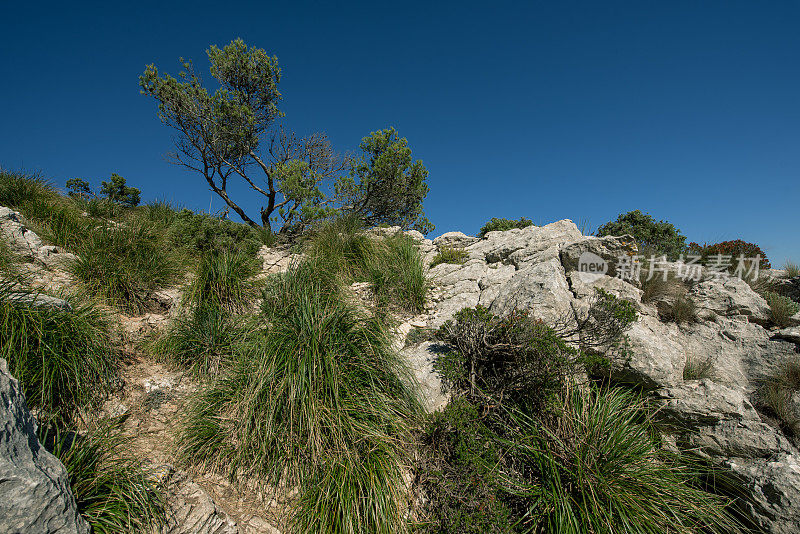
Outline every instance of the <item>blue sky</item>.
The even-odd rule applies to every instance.
[[[691,241],[710,242],[740,238],[760,244],[776,265],[800,258],[800,31],[800,2],[395,2],[343,3],[301,2],[27,2],[0,1],[0,166],[41,171],[62,187],[69,177],[81,177],[95,184],[115,171],[142,190],[144,199],[165,198],[194,209],[208,209],[212,198],[202,178],[165,162],[163,155],[170,150],[172,132],[157,120],[154,102],[139,94],[137,78],[148,62],[176,74],[179,57],[191,58],[207,73],[206,47],[240,38],[277,56],[284,72],[281,87],[286,124],[300,133],[325,130],[338,150],[353,150],[365,134],[394,125],[430,171],[426,211],[438,234],[454,229],[474,234],[488,218],[527,216],[539,225],[567,217],[593,228],[630,209],[640,209],[677,225]],[[242,203],[257,214],[255,199],[241,191]],[[223,207],[213,198],[212,211]]]

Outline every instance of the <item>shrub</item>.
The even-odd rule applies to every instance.
[[[437,338],[453,347],[454,351],[441,355],[434,364],[447,385],[459,392],[474,395],[480,391],[495,398],[508,398],[533,410],[539,410],[563,387],[567,378],[574,370],[577,352],[564,343],[551,328],[520,310],[506,316],[493,315],[487,308],[479,306],[461,310],[437,331]]]
[[[175,282],[178,274],[178,265],[163,242],[160,234],[142,224],[132,223],[111,228],[101,225],[79,245],[74,249],[79,255],[79,259],[70,265],[70,271],[92,294],[101,296],[128,312],[141,313],[148,309],[148,300],[154,291]]]
[[[800,304],[783,295],[771,291],[767,291],[762,294],[770,307],[770,318],[774,324],[780,327],[787,327],[792,325],[792,317],[800,311]]]
[[[570,313],[556,319],[553,328],[557,335],[580,344],[582,350],[594,352],[624,349],[627,342],[625,332],[637,321],[638,317],[636,306],[633,302],[620,298],[600,288],[595,288],[594,293],[589,300],[586,307],[574,313]]]
[[[176,215],[168,230],[169,241],[174,246],[182,247],[194,254],[213,251],[241,252],[250,255],[254,255],[264,243],[264,234],[247,225],[207,214],[195,213],[187,209],[182,209]]]
[[[699,488],[705,471],[691,458],[664,450],[642,400],[622,390],[599,390],[570,387],[561,398],[558,418],[540,419],[517,409],[474,405],[462,398],[454,400],[444,411],[431,417],[422,437],[423,450],[420,483],[428,500],[424,528],[430,532],[691,532],[739,532],[738,525],[726,514],[726,500]]]
[[[116,387],[118,379],[118,360],[110,340],[108,320],[92,302],[72,302],[72,311],[28,304],[37,294],[16,288],[16,281],[5,279],[0,282],[0,356],[8,361],[11,373],[21,382],[29,407],[37,409],[39,420],[71,421],[81,412],[95,409],[106,395]]]
[[[671,259],[675,259],[686,250],[685,238],[675,226],[666,221],[657,221],[651,216],[638,210],[620,214],[615,221],[611,221],[599,227],[597,232],[598,236],[611,236],[632,235],[635,239],[639,246],[639,253],[647,257],[664,255]]]
[[[431,268],[439,264],[445,263],[452,264],[461,264],[465,263],[469,255],[467,251],[461,248],[449,247],[442,247],[432,261],[430,265]]]
[[[62,462],[68,471],[70,485],[80,514],[90,525],[93,533],[106,534],[151,532],[163,524],[166,514],[164,497],[151,468],[146,467],[145,462],[128,455],[124,450],[126,441],[116,429],[107,423],[85,435],[55,430],[51,427],[40,427],[38,432],[40,441]]]
[[[493,218],[485,224],[480,230],[477,237],[484,238],[488,232],[497,231],[505,231],[513,229],[525,228],[533,225],[532,221],[524,217],[519,218],[521,219],[513,220],[502,218]]]
[[[189,288],[187,294],[187,300],[195,305],[210,304],[224,309],[228,311],[241,311],[254,300],[256,289],[256,283],[251,279],[259,271],[259,263],[255,258],[239,253],[222,251],[206,253],[201,256],[196,272],[196,275]]]
[[[701,256],[701,262],[708,265],[714,257],[723,256],[730,256],[731,262],[729,271],[734,271],[738,265],[738,260],[742,255],[746,260],[760,256],[759,269],[770,269],[771,265],[766,255],[758,245],[740,240],[733,240],[712,244],[700,245],[694,242],[689,244],[689,252],[693,254]],[[750,264],[746,261],[745,268],[749,268]]]
[[[462,397],[455,397],[444,409],[429,416],[420,437],[421,450],[417,484],[423,491],[428,502],[424,508],[424,516],[420,522],[420,531],[435,534],[509,534],[515,532],[514,497],[505,490],[503,475],[506,471],[506,455],[498,436],[486,422],[487,416],[471,403]]]
[[[339,294],[318,278],[319,266],[305,262],[273,277],[265,290],[264,319],[269,326],[265,331],[248,336],[248,343],[239,349],[235,367],[195,395],[180,437],[180,453],[185,462],[237,476],[241,474],[274,486],[284,483],[300,490],[291,521],[298,532],[401,532],[405,490],[401,467],[407,459],[405,447],[418,407],[407,370],[391,348],[391,338],[380,318],[363,316]]]

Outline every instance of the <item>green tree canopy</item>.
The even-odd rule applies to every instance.
[[[102,181],[100,193],[106,197],[110,201],[129,206],[137,206],[140,202],[140,189],[133,187],[127,187],[125,178],[113,172],[109,181]]]
[[[432,231],[434,227],[425,216],[423,210],[423,201],[429,191],[426,181],[428,173],[421,160],[414,161],[406,138],[400,138],[394,127],[374,132],[369,136],[363,138],[359,146],[361,153],[359,157],[353,161],[350,176],[339,181],[337,185],[337,194],[341,197],[346,209],[356,214],[368,224],[386,223],[407,228],[414,228],[424,233]]]
[[[651,215],[635,210],[619,215],[615,221],[611,221],[599,227],[597,232],[597,236],[618,236],[628,234],[635,238],[643,255],[665,255],[670,259],[675,259],[687,249],[685,236],[673,225],[666,221],[656,221]]]
[[[88,182],[79,178],[72,178],[67,180],[66,185],[70,197],[77,198],[86,198],[95,196]]]
[[[244,221],[254,227],[259,226],[229,194],[229,184],[234,180],[241,180],[254,192],[264,197],[260,226],[269,227],[276,221],[283,232],[298,231],[315,220],[327,217],[343,208],[356,213],[368,224],[383,222],[423,228],[430,226],[422,215],[421,202],[428,190],[425,180],[427,172],[419,161],[413,163],[406,139],[399,139],[393,129],[377,132],[362,142],[363,157],[355,162],[334,152],[326,136],[320,133],[299,137],[276,123],[283,115],[277,106],[282,97],[278,89],[281,73],[277,58],[258,48],[249,47],[239,38],[221,49],[213,46],[207,50],[212,76],[219,84],[213,92],[206,87],[190,61],[181,60],[184,69],[176,78],[149,65],[138,80],[143,93],[157,100],[160,120],[178,132],[172,161],[200,173],[211,189]]]

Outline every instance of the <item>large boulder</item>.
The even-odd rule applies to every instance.
[[[12,251],[29,261],[34,261],[48,267],[63,266],[70,261],[77,257],[54,245],[45,245],[37,234],[26,226],[22,217],[19,213],[6,207],[0,207],[0,238],[4,238],[9,244]]]
[[[468,247],[468,251],[475,252],[488,263],[502,262],[515,265],[519,269],[542,258],[539,254],[550,249],[555,250],[565,244],[571,243],[584,238],[575,224],[570,220],[565,219],[540,227],[533,226],[505,231],[490,232],[481,240]]]
[[[730,458],[721,463],[728,468],[743,482],[749,498],[744,504],[749,508],[748,513],[764,531],[773,534],[797,534],[800,523],[800,457],[796,454],[779,454],[769,458]]]
[[[462,232],[448,232],[441,235],[433,240],[433,245],[440,248],[447,247],[460,248],[464,248],[478,241],[477,237],[467,235]]]
[[[717,315],[728,316],[744,315],[749,321],[766,326],[769,322],[770,308],[765,300],[740,278],[732,277],[721,277],[705,280],[696,284],[691,288],[689,293],[699,312],[707,311]]]
[[[37,438],[35,420],[28,410],[19,384],[9,373],[6,360],[0,359],[0,532],[26,534],[30,533],[45,534],[88,534],[90,529],[78,512],[74,496],[71,490],[66,468],[40,444]]]
[[[634,238],[630,235],[598,237],[588,236],[574,243],[564,246],[561,250],[561,261],[566,272],[579,271],[582,259],[588,256],[600,258],[606,262],[606,275],[628,279],[635,273],[634,261],[638,253],[638,248]],[[629,266],[630,270],[625,269],[624,265]],[[639,280],[633,280],[636,284]]]

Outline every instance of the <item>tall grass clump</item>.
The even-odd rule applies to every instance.
[[[306,253],[322,271],[344,283],[349,283],[353,281],[368,281],[371,269],[378,261],[380,256],[386,251],[380,238],[370,235],[365,231],[362,222],[355,218],[342,217],[331,221],[328,221],[316,228],[307,243]]]
[[[0,280],[0,356],[8,361],[11,372],[21,383],[29,406],[37,411],[40,420],[69,421],[98,406],[105,396],[116,387],[118,379],[118,359],[111,343],[108,320],[92,302],[72,302],[72,311],[32,304],[37,294],[15,288],[16,280]]]
[[[209,252],[201,255],[196,271],[196,275],[189,288],[187,294],[188,301],[195,305],[206,304],[214,305],[229,311],[240,311],[253,301],[256,295],[257,285],[253,278],[259,269],[258,261],[254,258],[239,252]]]
[[[597,390],[585,392],[572,388],[563,399],[557,424],[542,426],[539,421],[520,412],[511,412],[511,420],[518,435],[503,438],[503,442],[513,456],[518,472],[535,474],[532,480],[510,479],[515,491],[526,496],[522,522],[545,531],[565,533],[606,532],[658,533],[663,532],[737,532],[736,524],[725,512],[728,501],[698,488],[704,474],[692,459],[666,451],[655,435],[653,425],[646,415],[646,407],[630,393],[619,390]]]
[[[777,418],[782,425],[793,435],[800,436],[800,413],[792,401],[793,396],[800,390],[800,358],[791,358],[781,367],[779,371],[765,381],[759,392],[759,400],[762,405]]]
[[[189,371],[198,378],[204,378],[216,376],[233,362],[235,349],[249,331],[242,323],[245,319],[233,317],[217,305],[210,303],[203,303],[194,307],[185,315],[176,318],[170,325],[164,336],[156,340],[152,345],[152,352],[163,361]]]
[[[393,304],[409,312],[418,313],[424,311],[429,285],[425,272],[424,260],[412,239],[408,236],[399,233],[385,239],[386,250],[371,267],[369,280],[379,305]]]
[[[763,296],[770,307],[770,318],[774,324],[782,328],[787,327],[792,325],[792,317],[800,311],[800,304],[781,294],[771,291],[764,291]]]
[[[141,224],[131,224],[112,227],[102,226],[97,228],[76,250],[80,258],[70,265],[71,272],[93,294],[103,297],[123,310],[134,313],[141,313],[148,309],[148,300],[154,291],[175,282],[178,274],[178,265],[165,246],[158,233]]]
[[[40,440],[66,467],[72,492],[75,496],[78,512],[90,524],[93,534],[112,534],[154,532],[163,524],[166,514],[164,496],[155,474],[142,460],[136,459],[125,450],[126,440],[112,425],[106,423],[87,434],[59,431],[51,427],[40,427],[38,432]]]
[[[27,175],[23,173],[0,169],[0,205],[18,210],[28,211],[24,208],[38,205],[53,200],[57,195],[56,191],[51,182],[38,174]]]
[[[348,218],[340,218],[326,223],[317,229],[306,245],[306,253],[318,267],[320,276],[324,276],[333,283],[369,282],[378,307],[394,306],[410,312],[417,313],[423,311],[429,286],[425,273],[424,260],[411,238],[401,232],[387,237],[372,235],[364,230],[360,220]]]
[[[258,269],[257,260],[240,252],[207,252],[200,257],[195,277],[188,289],[184,301],[188,306],[183,314],[174,319],[166,333],[151,345],[153,352],[163,360],[191,372],[199,378],[215,377],[233,361],[236,347],[252,329],[250,319],[242,315],[257,297],[258,284],[251,278]]]
[[[226,473],[234,479],[241,474],[274,486],[298,487],[299,492],[291,520],[295,532],[402,532],[403,492],[402,466],[407,459],[408,428],[419,410],[407,371],[391,348],[390,337],[381,320],[363,315],[316,276],[320,266],[305,262],[273,278],[263,293],[266,330],[248,337],[248,343],[240,348],[235,368],[198,393],[190,407],[179,442],[183,460],[199,467]]]
[[[791,279],[800,277],[800,267],[798,264],[788,261],[786,261],[784,265],[784,273],[785,277]]]

